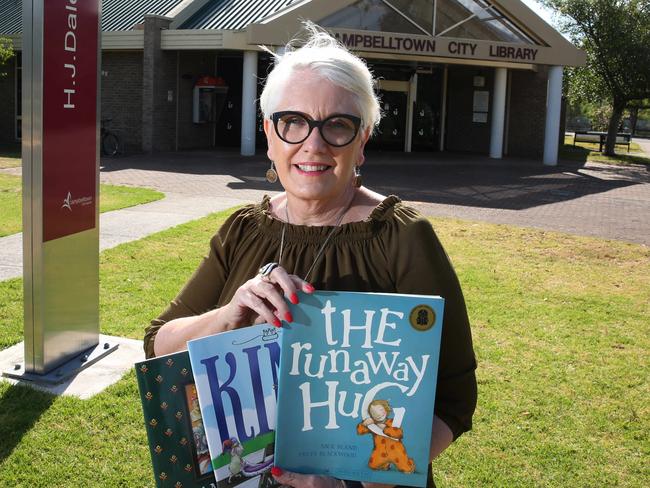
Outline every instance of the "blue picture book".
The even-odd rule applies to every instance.
[[[311,295],[301,294],[299,305],[291,306],[294,322],[283,325],[275,450],[275,465],[288,471],[327,475],[342,479],[426,487],[443,315],[444,299],[432,296],[322,291]]]
[[[277,386],[280,356],[280,329],[267,324],[248,327],[201,338],[187,343],[212,465],[218,488],[238,486],[245,487],[270,487],[278,485],[270,474],[273,463],[274,434],[276,414]]]

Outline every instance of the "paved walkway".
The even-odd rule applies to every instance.
[[[367,186],[385,194],[394,193],[411,202],[427,215],[509,224],[640,243],[650,246],[650,173],[645,166],[615,167],[595,164],[581,165],[566,162],[549,169],[537,161],[510,159],[495,161],[484,157],[443,154],[370,153],[364,168],[364,181]],[[100,218],[100,249],[106,249],[238,204],[259,201],[263,194],[280,191],[279,185],[269,185],[263,177],[268,165],[264,156],[242,157],[235,152],[192,151],[102,160],[101,183],[150,187],[165,192],[166,198],[160,201],[103,214]],[[0,280],[22,275],[22,242],[19,234],[0,239]]]

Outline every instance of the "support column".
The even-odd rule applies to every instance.
[[[162,31],[168,29],[172,19],[156,15],[145,15],[144,20],[143,78],[142,123],[142,149],[144,153],[149,153],[159,148],[157,142],[162,138],[159,133],[164,122],[160,107],[164,96],[165,82],[167,75],[164,65],[164,54],[161,48]]]
[[[550,66],[548,74],[548,79],[544,144],[543,165],[556,166],[558,161],[559,138],[559,134],[561,114],[561,108],[562,86],[563,70],[563,66]]]
[[[507,77],[507,68],[495,68],[495,72],[492,109],[491,126],[490,149],[489,154],[490,158],[501,159],[503,155],[503,147],[505,120],[506,99]]]
[[[448,65],[444,66],[442,85],[441,107],[440,126],[440,131],[439,150],[444,152],[445,148],[445,133],[446,129],[447,107],[448,74]]]
[[[257,108],[256,104],[257,92],[257,71],[258,55],[257,51],[244,51],[243,70],[242,105],[241,140],[241,154],[246,156],[255,155],[256,123],[256,112]]]

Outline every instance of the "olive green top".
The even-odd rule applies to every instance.
[[[451,429],[455,438],[470,428],[476,401],[475,359],[466,307],[457,277],[442,246],[428,221],[392,195],[378,205],[364,221],[348,223],[337,227],[308,279],[316,289],[346,291],[439,295],[446,299],[435,410],[437,414]],[[210,252],[171,304],[147,329],[144,342],[147,357],[154,357],[154,338],[159,328],[166,322],[176,318],[197,315],[227,304],[241,285],[257,274],[259,268],[267,262],[278,261],[282,231],[286,227],[281,265],[290,273],[304,277],[333,227],[327,226],[306,226],[287,224],[272,217],[270,213],[270,200],[267,195],[260,204],[250,205],[234,212],[211,239]]]

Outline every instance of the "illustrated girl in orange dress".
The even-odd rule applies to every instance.
[[[403,430],[398,427],[393,427],[393,419],[387,417],[393,412],[387,400],[373,400],[368,407],[369,417],[357,425],[357,433],[360,435],[372,433],[374,446],[367,465],[374,470],[388,470],[392,464],[400,471],[404,473],[413,473],[416,465],[411,457],[410,459],[402,442]]]

